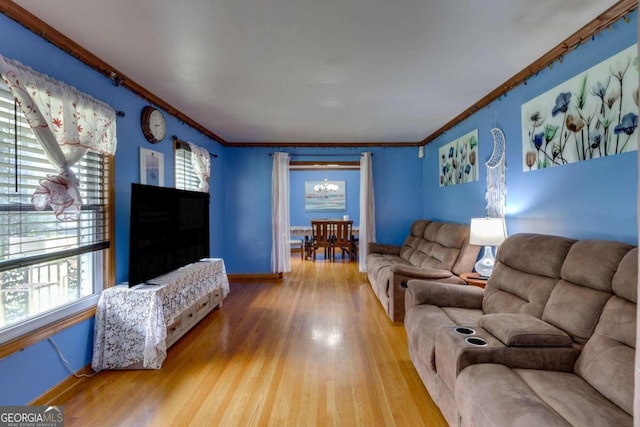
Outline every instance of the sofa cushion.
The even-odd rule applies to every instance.
[[[503,365],[489,364],[480,364],[467,367],[459,374],[455,388],[456,402],[459,408],[463,426],[487,426],[491,425],[526,426],[630,426],[634,423],[631,416],[619,408],[595,390],[586,382],[575,374],[551,371],[510,369]]]
[[[523,233],[510,236],[500,247],[497,254],[497,262],[505,264],[517,270],[537,276],[542,276],[559,279],[562,267],[565,257],[576,240],[564,237],[536,234]]]
[[[570,248],[574,244],[575,240],[562,237],[522,233],[513,235],[503,242],[497,253],[496,265],[485,289],[485,297],[483,303],[483,312],[488,313],[525,313],[541,318],[551,292],[559,279],[563,261]]]
[[[585,343],[592,334],[605,304],[613,293],[612,286],[613,279],[623,258],[633,247],[625,243],[593,240],[582,240],[573,244],[567,255],[561,271],[561,279],[553,291],[544,310],[542,319],[567,332],[576,343]]]
[[[606,302],[611,296],[609,292],[598,291],[564,281],[560,281],[554,290],[545,309],[542,319],[547,322],[562,329],[570,335],[573,341],[583,345],[592,334],[599,316]]]
[[[410,264],[410,260],[414,253],[419,249],[420,245],[423,241],[423,238],[418,236],[409,235],[405,240],[400,250],[399,256]]]
[[[576,365],[575,371],[593,387],[617,405],[624,409],[627,413],[632,414],[633,404],[633,385],[634,377],[633,364],[635,356],[634,349],[604,335],[599,335],[591,338],[585,347]]]
[[[412,225],[410,229],[409,234],[406,238],[400,250],[399,256],[408,262],[408,261],[411,256],[417,249],[420,243],[424,238],[425,228],[432,222],[428,220],[416,220]]]
[[[620,263],[612,281],[612,289],[615,294],[633,303],[637,303],[638,275],[638,248],[636,247],[627,253]]]
[[[572,426],[539,398],[527,384],[510,369],[503,365],[493,364],[478,364],[466,367],[457,378],[455,388],[455,398],[461,419],[461,426],[468,427],[504,426],[514,427],[523,426],[566,427]]]
[[[580,240],[571,247],[562,266],[561,273],[562,279],[592,289],[612,293],[612,282],[620,263],[625,256],[634,247],[621,242],[604,241],[600,240]]]
[[[589,425],[596,426],[616,426],[631,425],[632,421],[631,414],[627,413],[606,398],[578,376],[574,374],[551,371],[525,370],[517,369],[513,371],[523,379],[532,390],[559,414],[574,426],[585,426]]]
[[[460,325],[473,326],[477,325],[478,320],[482,315],[481,310],[472,309],[468,308],[452,307],[442,307],[442,309],[446,315],[450,318],[455,325]]]
[[[575,372],[590,384],[594,388],[628,413],[632,415],[633,407],[634,369],[636,329],[636,304],[618,296],[613,296],[607,303],[603,311],[594,334],[586,344],[575,366]]]
[[[524,314],[502,313],[486,314],[479,318],[478,325],[483,328],[507,346],[538,347],[567,347],[572,345],[572,340],[568,335],[559,329],[533,316]]]
[[[388,254],[379,254],[375,253],[367,255],[367,275],[376,295],[384,295],[388,297],[389,293],[388,289],[391,272],[391,268],[396,265],[409,265],[409,263],[396,255]]]
[[[405,323],[408,345],[411,356],[414,361],[418,360],[430,370],[435,372],[435,355],[433,350],[438,329],[441,327],[453,327],[457,325],[446,314],[441,308],[433,305],[421,305],[415,307],[406,313]]]
[[[416,221],[412,227],[410,234],[405,240],[400,251],[400,257],[415,267],[426,269],[442,269],[451,271],[456,263],[458,259],[461,249],[465,244],[468,239],[469,233],[469,227],[465,225],[448,223],[425,221]],[[422,235],[416,235],[422,229],[423,231]]]

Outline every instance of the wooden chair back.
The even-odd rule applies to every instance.
[[[331,256],[332,237],[335,233],[335,223],[330,221],[311,220],[313,251],[313,259],[315,262],[316,256],[316,251],[320,248],[324,248],[325,252],[325,259]]]
[[[352,241],[352,229],[353,221],[336,221],[335,235],[333,241],[333,255],[335,260],[335,255],[336,249],[340,249],[343,255],[346,251],[351,259]]]
[[[340,221],[335,223],[336,227],[334,245],[339,247],[346,246],[350,245],[352,230],[353,221]]]

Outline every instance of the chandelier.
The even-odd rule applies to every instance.
[[[337,192],[339,188],[336,184],[329,183],[327,178],[325,178],[323,183],[314,186],[314,191],[320,195],[325,197],[326,198],[327,198],[329,193]]]

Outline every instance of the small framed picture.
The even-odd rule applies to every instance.
[[[158,152],[140,147],[140,183],[142,184],[158,186],[164,186],[164,170],[163,153]]]

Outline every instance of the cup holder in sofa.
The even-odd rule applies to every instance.
[[[458,333],[464,335],[473,335],[476,333],[475,330],[467,327],[458,326],[453,329]]]
[[[488,345],[487,341],[482,338],[478,337],[468,337],[464,339],[466,343],[476,346],[486,346]]]

